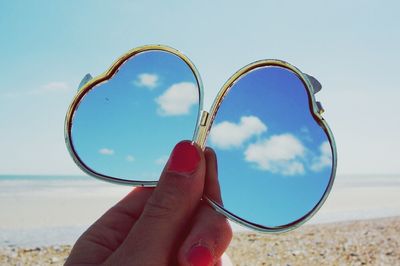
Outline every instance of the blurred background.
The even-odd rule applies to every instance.
[[[316,1],[102,1],[71,1],[65,2],[43,1],[0,1],[0,245],[7,260],[16,252],[15,247],[71,244],[86,227],[130,189],[104,183],[84,176],[70,158],[64,142],[63,124],[66,111],[80,81],[87,72],[95,76],[106,70],[116,58],[132,48],[146,44],[164,44],[180,50],[194,62],[204,82],[204,110],[209,109],[215,96],[226,80],[237,70],[255,60],[270,58],[285,60],[319,79],[324,87],[317,97],[325,109],[324,117],[334,133],[338,150],[337,179],[330,198],[310,224],[400,216],[400,166],[398,152],[400,148],[400,117],[398,107],[400,96],[398,68],[400,57],[400,19],[398,15],[399,1],[340,1],[332,2]],[[398,220],[390,220],[390,225],[396,225],[394,232],[399,232]],[[274,259],[263,258],[260,253],[256,264]],[[385,261],[377,255],[372,264]],[[387,245],[398,247],[399,239]],[[393,253],[395,260],[400,259],[398,253]],[[235,225],[235,231],[244,230]]]

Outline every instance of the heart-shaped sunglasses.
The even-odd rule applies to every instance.
[[[203,89],[200,77],[193,63],[179,51],[163,45],[149,45],[133,49],[118,59],[105,73],[93,78],[89,74],[84,77],[67,113],[65,124],[65,136],[68,149],[76,164],[89,175],[116,183],[137,186],[155,186],[172,148],[179,140],[191,138],[201,147],[210,146],[215,150],[218,160],[218,176],[222,203],[204,195],[204,199],[218,211],[234,221],[253,229],[264,232],[279,232],[293,229],[305,222],[320,208],[331,190],[336,170],[336,148],[333,136],[326,122],[321,115],[323,111],[321,104],[315,100],[315,95],[321,88],[320,82],[286,62],[278,60],[260,60],[246,66],[234,74],[224,85],[217,96],[209,112],[203,110]]]

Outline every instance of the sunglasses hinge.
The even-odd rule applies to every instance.
[[[200,126],[205,126],[207,122],[209,115],[209,113],[207,111],[203,110],[201,116],[200,122]]]

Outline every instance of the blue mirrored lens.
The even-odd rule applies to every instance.
[[[72,141],[74,149],[82,162],[93,171],[106,176],[134,181],[157,181],[173,147],[179,140],[192,138],[196,123],[199,110],[199,89],[197,79],[189,66],[180,58],[172,53],[155,50],[140,53],[127,60],[110,80],[101,83],[92,88],[82,99],[73,117],[72,132]]]
[[[215,150],[218,158],[218,169],[222,200],[225,209],[249,222],[267,227],[275,227],[287,225],[307,215],[319,202],[327,189],[331,178],[332,168],[332,149],[326,132],[321,124],[314,118],[310,108],[310,103],[306,88],[300,78],[293,72],[285,68],[268,66],[257,68],[249,72],[236,81],[227,94],[220,106],[208,137],[207,144]]]

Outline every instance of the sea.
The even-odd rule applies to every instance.
[[[0,175],[0,247],[32,247],[54,245],[73,244],[82,233],[99,217],[132,189],[131,187],[109,183],[87,176],[57,176],[17,175]],[[332,223],[336,222],[400,216],[400,175],[338,175],[328,199],[316,215],[305,224]],[[249,230],[232,222],[233,231],[244,231]]]

